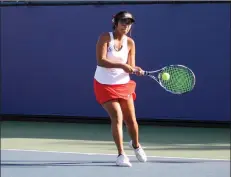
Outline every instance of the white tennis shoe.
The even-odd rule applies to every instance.
[[[141,144],[138,148],[135,149],[132,144],[132,139],[129,143],[129,147],[132,149],[133,149],[137,159],[141,162],[146,162],[147,161],[147,157],[142,147],[141,148]]]
[[[129,160],[129,158],[124,154],[122,154],[118,156],[116,161],[116,165],[118,166],[125,167],[131,167],[132,165]]]

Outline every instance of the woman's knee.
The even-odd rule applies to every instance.
[[[117,124],[122,125],[123,121],[122,111],[118,110],[118,111],[113,112],[111,116],[110,116],[112,124]]]
[[[126,125],[126,126],[130,127],[137,126],[138,125],[136,119],[135,119],[131,117],[126,117],[126,119],[124,119],[124,121]]]

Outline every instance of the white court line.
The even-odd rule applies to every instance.
[[[73,152],[57,151],[51,151],[35,150],[18,149],[1,149],[2,152],[2,150],[7,151],[16,151],[21,152],[19,151],[24,152],[35,152],[48,153],[52,153],[69,154],[74,154],[89,155],[93,155],[110,156],[117,156],[117,154],[113,154],[97,153],[89,153]],[[194,158],[180,157],[176,157],[160,156],[148,156],[148,157],[152,158],[156,158],[173,159],[190,160],[202,160],[207,161],[205,160],[210,161],[231,161],[227,159],[220,159],[204,158]],[[129,156],[136,156],[134,155],[126,155]]]

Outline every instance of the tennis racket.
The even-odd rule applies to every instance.
[[[160,86],[164,88],[167,91],[173,94],[184,94],[192,91],[194,88],[196,80],[195,76],[192,70],[185,66],[181,65],[168,65],[170,66],[166,66],[158,70],[152,71],[144,71],[144,76],[147,76],[151,78],[161,85]],[[163,78],[163,74],[167,74],[166,73],[170,76],[167,80]]]

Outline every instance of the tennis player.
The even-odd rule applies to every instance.
[[[122,166],[131,167],[132,165],[124,150],[123,143],[123,131],[122,126],[124,121],[128,130],[131,140],[128,145],[133,149],[137,158],[141,162],[146,162],[147,158],[146,155],[139,142],[138,125],[136,119],[134,104],[136,97],[135,93],[136,83],[130,79],[130,74],[134,73],[139,76],[142,76],[143,70],[135,65],[135,43],[132,38],[131,38],[126,35],[131,31],[132,24],[136,21],[131,13],[125,11],[121,11],[115,15],[112,21],[113,23],[113,32],[104,33],[100,35],[96,46],[97,66],[94,77],[94,92],[98,103],[103,107],[110,117],[112,133],[113,138],[118,150],[118,154],[116,162],[117,166]]]

